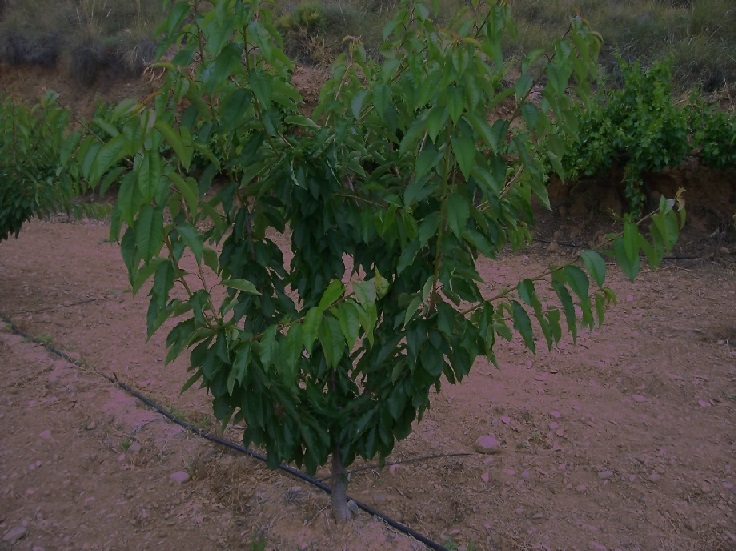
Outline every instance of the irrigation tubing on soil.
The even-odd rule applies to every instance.
[[[213,435],[174,415],[166,409],[117,378],[94,370],[97,374],[169,420],[202,438],[260,461],[266,462],[266,457],[235,443]],[[358,508],[387,524],[398,531],[415,539],[434,551],[449,551],[446,547],[417,532],[371,507],[361,502],[353,500]],[[40,345],[53,354],[80,368],[84,368],[83,363],[63,351],[48,343],[24,332],[8,317],[0,311],[0,320],[7,324],[13,333],[27,340]],[[314,486],[331,495],[331,488],[320,480],[306,474],[295,468],[282,464],[278,469]]]

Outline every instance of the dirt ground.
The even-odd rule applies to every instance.
[[[546,549],[726,551],[736,549],[736,265],[722,260],[672,261],[656,272],[645,271],[633,285],[612,269],[611,284],[620,297],[602,329],[533,356],[516,343],[499,345],[500,371],[481,361],[462,385],[446,385],[412,435],[398,446],[385,468],[370,467],[353,473],[349,494],[451,549],[501,550]],[[363,513],[346,526],[336,526],[330,518],[327,495],[283,473],[270,471],[255,460],[228,452],[171,424],[99,375],[112,375],[201,427],[212,428],[207,396],[200,390],[178,392],[187,375],[183,362],[164,367],[164,333],[145,341],[146,295],[132,296],[117,245],[108,242],[105,223],[56,221],[28,223],[18,239],[0,243],[0,311],[26,332],[84,361],[81,369],[4,328],[0,333],[1,388],[0,397],[0,549],[58,550],[201,549],[245,550],[424,549],[422,545]],[[565,259],[542,251],[527,251],[481,266],[488,285],[497,286]],[[500,454],[484,455],[473,451],[476,438],[492,433],[503,445]],[[236,427],[224,434],[237,442]],[[431,454],[442,457],[412,461]]]

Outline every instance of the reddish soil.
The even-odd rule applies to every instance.
[[[659,271],[645,270],[633,285],[612,268],[609,282],[620,298],[601,330],[580,335],[576,347],[568,338],[551,351],[532,356],[517,342],[498,345],[499,371],[480,360],[469,378],[433,397],[432,408],[408,439],[398,444],[386,467],[354,464],[349,494],[451,549],[514,550],[728,551],[736,549],[736,271],[730,215],[736,211],[736,186],[733,175],[715,175],[692,168],[661,176],[655,193],[688,183],[691,223],[675,256],[699,260],[668,260]],[[346,525],[333,524],[326,494],[254,460],[224,450],[178,427],[131,397],[100,375],[113,376],[197,425],[215,431],[207,395],[201,390],[177,392],[187,377],[185,362],[164,366],[164,331],[145,342],[146,295],[132,296],[117,244],[108,243],[105,223],[56,220],[26,224],[18,239],[0,243],[0,310],[23,331],[79,359],[82,369],[0,326],[0,423],[0,549],[59,550],[200,549],[420,550],[425,546],[363,513]],[[617,192],[582,184],[576,188],[552,187],[556,210],[540,219],[540,240],[552,242],[480,266],[490,289],[540,272],[549,263],[570,259],[576,247],[617,226],[606,210],[617,208]],[[19,71],[0,67],[0,89],[27,99],[50,87],[84,116],[95,102],[56,72],[45,69]],[[501,442],[500,454],[486,455],[473,451],[477,437],[490,434]],[[130,94],[123,83],[100,82],[100,92],[111,100]],[[295,77],[313,97],[321,76],[300,70]],[[142,97],[150,89],[145,82],[130,85]],[[223,435],[237,442],[239,427],[228,427]]]

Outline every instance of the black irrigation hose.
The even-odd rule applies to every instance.
[[[590,248],[586,245],[580,245],[573,243],[561,241],[557,241],[544,239],[536,237],[532,239],[533,241],[546,244],[550,244],[555,243],[561,246],[569,248],[579,249]],[[703,260],[708,257],[702,256],[663,256],[662,260],[674,261],[681,260]]]
[[[385,466],[401,465],[425,461],[434,459],[469,456],[474,454],[462,452],[460,453],[452,453],[434,454],[422,456],[386,463]],[[380,465],[369,465],[349,470],[346,474],[350,475],[380,468]],[[317,480],[323,481],[328,480],[330,477],[325,477]]]
[[[233,442],[212,435],[186,421],[175,416],[167,410],[131,387],[116,378],[96,371],[102,377],[111,383],[162,415],[170,421],[207,440],[266,463],[266,457]],[[365,504],[359,501],[353,500],[357,507],[370,515],[379,519],[398,531],[415,539],[434,551],[449,551],[447,548]],[[66,353],[49,344],[26,333],[13,323],[11,319],[0,312],[0,319],[9,326],[13,333],[42,346],[51,353],[82,369],[84,364]],[[321,481],[287,465],[278,465],[279,469],[330,494],[332,489]]]

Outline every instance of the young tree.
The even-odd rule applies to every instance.
[[[534,351],[533,318],[549,348],[561,339],[563,323],[570,332],[599,323],[614,294],[604,286],[606,264],[598,252],[582,252],[578,265],[554,267],[489,298],[475,264],[479,257],[496,258],[507,245],[518,247],[529,241],[533,196],[548,205],[545,183],[549,171],[562,172],[560,161],[576,128],[576,110],[587,102],[600,40],[579,17],[571,20],[569,31],[546,53],[533,51],[513,71],[503,54],[504,39],[512,29],[507,2],[473,2],[444,27],[424,3],[407,3],[384,31],[386,42],[377,59],[369,58],[358,39],[349,38],[349,52],[338,59],[311,118],[300,113],[301,97],[290,81],[292,65],[282,51],[269,8],[259,0],[215,0],[207,7],[195,0],[175,3],[164,26],[160,52],[172,52],[173,58],[158,63],[166,80],[150,106],[132,105],[110,130],[86,175],[93,183],[124,158],[131,159],[114,210],[112,234],[116,239],[124,226],[121,248],[134,290],[153,278],[147,320],[149,336],[171,316],[180,320],[167,336],[168,362],[189,348],[192,374],[185,388],[199,381],[212,395],[216,418],[244,422],[243,444],[265,447],[270,465],[292,461],[312,472],[331,458],[333,511],[338,520],[348,519],[345,468],[358,457],[384,459],[429,406],[430,389],[462,380],[480,354],[494,360],[495,339],[520,334],[527,347]],[[684,213],[665,200],[650,218],[651,242],[643,238],[636,223],[626,218],[623,235],[611,238],[611,253],[633,279],[642,249],[654,265],[676,240]],[[560,306],[541,301],[536,290],[541,283],[550,285]],[[280,235],[289,237],[291,259],[276,245]],[[496,109],[503,101],[515,107],[508,117]]]

